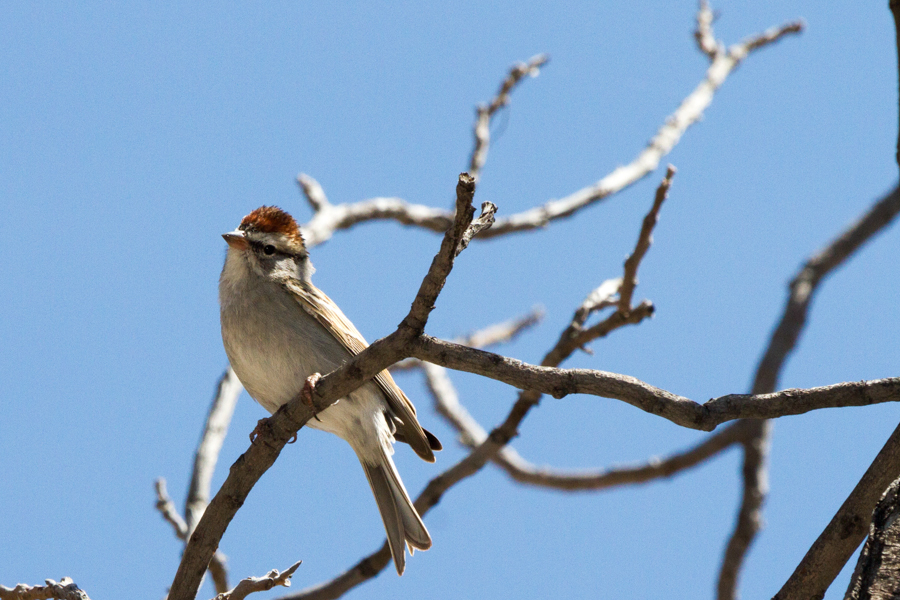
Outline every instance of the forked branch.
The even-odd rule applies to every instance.
[[[615,169],[595,183],[582,188],[560,199],[551,200],[525,211],[497,219],[491,228],[482,232],[476,239],[483,239],[546,227],[552,222],[572,215],[623,190],[656,170],[660,162],[677,144],[688,128],[700,119],[719,88],[748,55],[785,37],[803,31],[802,21],[793,21],[752,36],[741,42],[714,52],[704,77],[698,85],[665,120],[645,148],[628,163]],[[446,231],[453,219],[452,211],[411,203],[399,198],[376,198],[355,203],[334,205],[320,200],[325,197],[318,183],[309,175],[301,175],[298,179],[306,197],[315,212],[312,219],[302,228],[309,247],[328,240],[336,232],[366,221],[387,219],[441,233]],[[470,161],[480,175],[486,153],[488,137],[484,119],[494,115],[490,107],[508,102],[508,92],[528,74],[543,65],[546,57],[539,55],[527,63],[514,67],[501,87],[501,92],[487,107],[488,115],[479,114],[475,130],[475,147]]]

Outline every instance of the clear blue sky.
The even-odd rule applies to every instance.
[[[227,364],[219,334],[216,288],[225,246],[220,236],[259,204],[279,204],[303,221],[311,215],[293,180],[299,171],[317,177],[334,203],[389,195],[435,206],[449,206],[457,175],[467,164],[474,104],[490,99],[510,64],[547,51],[552,61],[536,80],[526,81],[495,125],[496,138],[475,200],[492,200],[504,215],[568,194],[630,160],[703,76],[707,63],[692,41],[694,2],[459,3],[444,6],[277,2],[226,7],[212,3],[5,3],[0,18],[0,253],[0,584],[72,576],[93,598],[162,597],[179,561],[180,545],[154,509],[153,480],[162,475],[179,503],[215,381]],[[697,400],[745,390],[785,299],[785,284],[804,260],[896,182],[897,81],[893,26],[886,2],[718,1],[717,35],[729,42],[793,18],[806,18],[808,31],[753,55],[725,84],[705,116],[667,159],[679,169],[635,294],[657,305],[654,319],[614,335],[566,364],[625,373]],[[411,559],[402,580],[389,569],[350,597],[576,597],[709,598],[739,498],[739,453],[733,450],[709,464],[665,482],[601,493],[568,494],[520,487],[492,468],[452,490],[426,519],[435,547]],[[627,191],[545,231],[471,245],[454,270],[427,330],[446,338],[544,306],[546,321],[502,352],[537,362],[589,290],[620,271],[662,171]],[[345,443],[306,429],[254,490],[222,541],[233,579],[305,561],[293,579],[296,589],[330,578],[382,544],[383,531],[362,472]],[[752,549],[741,581],[744,598],[767,598],[776,592],[858,479],[900,417],[900,407],[821,411],[776,422],[765,528]],[[894,226],[824,283],[798,350],[784,372],[782,387],[801,387],[898,375],[897,260],[900,238]],[[389,333],[403,317],[440,240],[436,235],[382,222],[343,233],[313,251],[317,282],[371,340]],[[571,396],[545,402],[527,419],[515,447],[536,463],[565,467],[603,467],[670,453],[704,437],[614,401]],[[398,378],[446,449],[431,466],[401,448],[396,461],[412,494],[463,454],[434,411],[418,375]],[[503,417],[515,393],[503,385],[456,374],[463,401],[487,428]],[[263,410],[244,395],[223,450],[216,485],[241,451]],[[846,571],[828,597],[843,597]]]

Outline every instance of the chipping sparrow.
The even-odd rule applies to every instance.
[[[338,307],[309,280],[314,271],[295,219],[277,207],[262,206],[245,216],[237,230],[223,235],[229,246],[219,285],[222,337],[230,364],[251,396],[271,414],[303,390],[309,376],[330,372],[367,347],[364,338]],[[439,440],[418,423],[414,406],[385,370],[373,379],[323,411],[306,425],[332,433],[349,442],[363,467],[380,512],[397,572],[402,575],[405,565],[404,543],[412,549],[427,550],[433,542],[405,489],[391,457],[395,440],[407,443],[424,461],[435,462],[433,451],[442,449]]]

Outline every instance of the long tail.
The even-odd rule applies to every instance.
[[[405,546],[409,546],[411,555],[414,549],[426,550],[431,547],[432,541],[430,536],[405,489],[391,457],[382,446],[379,464],[370,464],[360,457],[360,460],[372,490],[384,524],[390,549],[398,575],[402,575],[405,569]]]

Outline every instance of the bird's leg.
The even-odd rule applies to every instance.
[[[306,378],[301,394],[301,401],[314,411],[317,411],[313,400],[313,396],[317,382],[321,379],[321,373],[314,373]],[[250,435],[251,443],[255,443],[258,436],[263,433],[263,428],[267,427],[268,418],[264,418],[259,420],[256,426]],[[287,443],[294,443],[297,439],[297,434],[295,433]],[[316,420],[321,422],[317,415],[313,414]]]
[[[322,377],[320,373],[316,372],[307,377],[303,388],[301,392],[301,400],[314,411],[317,410],[313,401],[313,395],[315,390],[315,386]],[[318,421],[322,422],[315,413],[314,418]]]

